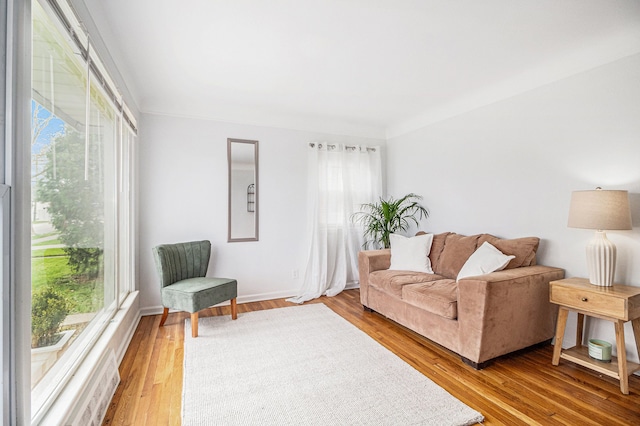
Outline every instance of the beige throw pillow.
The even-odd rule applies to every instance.
[[[404,270],[428,273],[433,273],[429,256],[430,251],[433,239],[433,234],[424,234],[409,238],[398,234],[390,234],[391,262],[390,270]]]
[[[482,275],[497,271],[504,269],[511,260],[516,257],[512,255],[505,255],[493,245],[485,241],[467,260],[460,271],[457,277],[457,281],[466,277]]]

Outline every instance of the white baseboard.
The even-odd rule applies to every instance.
[[[296,295],[295,291],[287,290],[288,291],[283,291],[240,296],[236,299],[238,304],[286,298],[292,297]],[[157,315],[163,313],[163,306],[158,305],[156,306],[146,307],[140,309],[140,316]],[[359,288],[359,282],[351,282],[346,284],[345,290]],[[214,306],[227,306],[230,302],[227,301]],[[178,312],[174,310],[170,310],[170,312]]]
[[[154,307],[149,307],[140,309],[140,317],[144,316],[157,315],[162,313],[163,311],[163,307],[161,306],[152,306]],[[174,310],[170,310],[170,312],[175,312]]]
[[[242,296],[237,297],[237,303],[239,304],[284,298],[291,297],[295,295],[292,291],[282,291],[280,292],[264,293]],[[146,307],[140,309],[140,315],[142,316],[157,315],[163,312],[163,305],[158,305],[156,306]],[[214,306],[228,306],[231,302],[226,301]],[[175,310],[170,310],[170,312],[178,312]]]
[[[355,289],[360,288],[359,281],[355,281],[357,282],[350,282],[346,284],[345,289],[346,290]]]

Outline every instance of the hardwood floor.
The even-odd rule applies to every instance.
[[[500,358],[483,370],[477,371],[462,363],[460,357],[375,313],[365,312],[360,304],[358,290],[348,290],[333,298],[323,297],[310,303],[323,303],[361,329],[466,404],[481,412],[485,417],[484,425],[640,425],[640,376],[630,377],[630,394],[625,396],[620,391],[617,381],[564,361],[557,367],[551,366],[552,346],[546,345]],[[185,312],[170,315],[163,328],[159,328],[160,315],[142,318],[120,367],[121,382],[111,403],[103,425],[180,425],[184,328]],[[291,306],[292,304],[280,299],[238,305],[239,321],[245,312]],[[230,314],[228,306],[202,312],[201,316]]]

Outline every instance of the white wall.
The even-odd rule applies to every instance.
[[[292,278],[293,269],[299,270],[299,276],[303,277],[307,255],[307,214],[306,195],[308,142],[319,141],[384,145],[384,141],[264,127],[144,114],[141,121],[139,143],[139,231],[140,305],[144,314],[160,312],[159,286],[151,251],[152,247],[158,244],[208,238],[212,243],[213,255],[208,276],[234,277],[238,280],[239,302],[294,296],[302,280]],[[227,138],[259,140],[259,242],[227,243]]]
[[[618,247],[617,282],[640,287],[640,54],[638,54],[424,128],[387,141],[388,192],[396,197],[412,191],[422,195],[432,214],[425,224],[425,229],[436,232],[452,231],[467,235],[485,232],[508,238],[536,235],[542,239],[538,259],[539,263],[565,268],[567,277],[587,275],[584,249],[594,231],[568,228],[567,223],[571,191],[601,186],[605,189],[624,189],[630,192],[634,230],[608,232],[608,236]],[[613,323],[594,320],[589,322],[587,335],[615,342]],[[626,324],[627,350],[637,360],[630,324]],[[575,332],[565,334],[565,347],[575,343]],[[575,330],[575,319],[572,315],[568,330]]]

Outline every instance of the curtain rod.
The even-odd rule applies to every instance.
[[[367,152],[376,152],[376,148],[368,147],[353,146],[349,146],[345,145],[344,147],[345,149],[350,151],[354,151],[357,149],[361,150],[366,149]],[[326,144],[327,149],[330,150],[336,149],[339,145],[331,144]],[[315,148],[316,144],[314,143],[309,143],[309,147],[311,148]],[[323,148],[323,144],[318,144],[318,148],[321,149]]]
[[[81,57],[88,62],[89,70],[94,73],[95,77],[105,91],[108,96],[115,106],[118,113],[122,112],[125,120],[132,131],[137,135],[137,128],[134,124],[133,117],[129,116],[124,108],[124,99],[118,97],[118,91],[110,86],[96,64],[89,57],[89,46],[85,47],[76,32],[72,24],[69,20],[61,7],[56,0],[46,0],[52,9],[61,22],[70,37],[76,45],[80,52]],[[75,15],[74,17],[88,37],[88,33],[87,29],[83,27],[79,20],[75,11],[69,3],[67,3]],[[102,62],[94,48],[96,58]],[[86,43],[89,44],[88,38]]]

